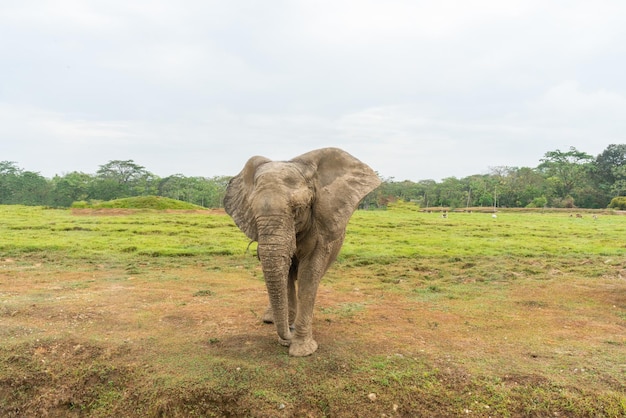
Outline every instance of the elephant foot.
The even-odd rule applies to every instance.
[[[289,355],[296,357],[300,357],[309,356],[317,350],[318,346],[317,342],[313,338],[309,338],[305,340],[292,340],[289,351]]]
[[[274,322],[273,313],[271,306],[269,306],[266,310],[262,317],[262,320],[264,323],[271,324]]]
[[[267,324],[270,324],[274,323],[273,315],[273,311],[270,305],[265,312],[262,317],[262,321]],[[291,317],[290,319],[290,324],[289,328],[291,332],[295,332],[295,326],[291,320]]]
[[[292,341],[291,340],[287,340],[280,337],[278,337],[279,344],[283,346],[288,347],[290,346]]]

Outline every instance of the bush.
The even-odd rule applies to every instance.
[[[574,199],[573,197],[568,195],[564,198],[554,198],[551,203],[553,207],[558,208],[568,208],[570,209],[576,207],[574,203]]]
[[[542,197],[537,197],[533,199],[531,203],[530,203],[525,207],[530,208],[542,208],[546,206],[547,204],[547,198],[544,196],[540,196]]]
[[[84,201],[76,201],[72,203],[71,207],[73,208],[82,209],[90,207],[90,204],[86,201],[82,200]]]
[[[613,198],[608,206],[608,208],[610,208],[620,210],[626,210],[626,196],[619,196]]]

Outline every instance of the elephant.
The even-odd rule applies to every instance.
[[[229,180],[224,199],[224,208],[241,230],[249,239],[258,243],[257,254],[261,264],[270,302],[270,306],[264,317],[265,322],[274,322],[281,346],[289,346],[289,355],[299,357],[308,356],[316,351],[318,346],[312,335],[313,310],[319,282],[337,256],[343,243],[348,222],[361,200],[381,183],[378,176],[370,167],[339,148],[321,148],[304,154],[287,161],[274,161],[261,156],[250,157],[241,172]]]

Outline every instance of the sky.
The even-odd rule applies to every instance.
[[[610,144],[626,144],[626,2],[622,0],[437,0],[309,0],[255,1],[169,0],[24,0],[0,3],[0,161],[13,161],[22,169],[37,172],[48,178],[76,171],[94,173],[110,160],[132,160],[160,177],[176,174],[207,177],[237,174],[251,155],[262,155],[275,160],[287,160],[311,150],[329,146],[342,148],[372,167],[385,179],[420,181],[489,173],[492,166],[536,167],[546,152],[573,147],[597,157]]]

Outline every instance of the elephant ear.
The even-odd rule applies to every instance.
[[[224,199],[224,207],[226,211],[233,219],[236,224],[246,235],[250,239],[254,241],[258,241],[258,235],[256,225],[252,211],[252,206],[249,202],[250,195],[253,190],[255,173],[258,167],[272,160],[259,156],[254,156],[249,159],[240,173],[231,179],[227,187]]]
[[[312,177],[316,188],[315,200],[313,206],[313,216],[319,227],[330,241],[340,238],[343,234],[351,216],[358,206],[359,202],[371,191],[377,187],[381,182],[377,175],[370,167],[348,153],[338,148],[323,148],[302,155],[291,160],[305,166],[304,172]]]

